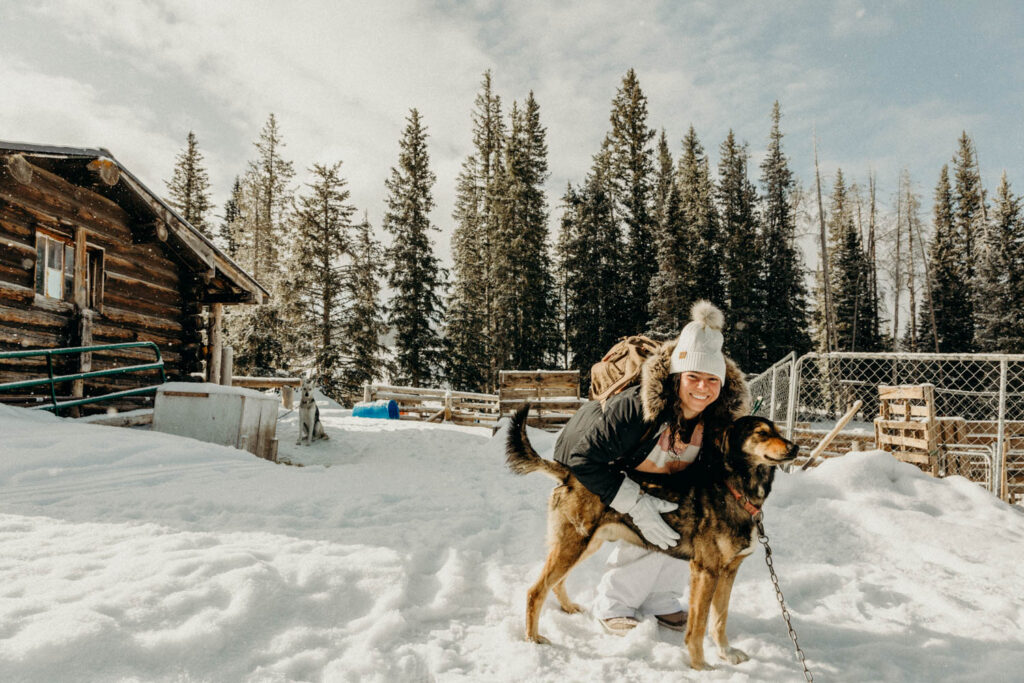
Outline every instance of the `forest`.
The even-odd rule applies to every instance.
[[[270,305],[232,308],[225,321],[238,370],[255,374],[313,371],[328,395],[349,402],[370,382],[493,392],[501,369],[578,368],[585,383],[590,367],[621,337],[638,333],[669,340],[686,324],[692,302],[707,298],[726,312],[726,351],[746,373],[758,373],[792,351],[1024,353],[1024,233],[1019,202],[1004,174],[992,197],[983,186],[974,142],[965,130],[951,145],[951,161],[937,170],[933,195],[923,198],[905,169],[895,188],[879,191],[874,172],[858,182],[838,169],[830,179],[816,169],[813,179],[796,179],[786,155],[780,103],[766,113],[767,147],[758,169],[751,169],[749,145],[730,132],[719,146],[716,168],[692,125],[675,151],[667,132],[650,127],[646,97],[632,68],[622,78],[610,106],[609,127],[588,168],[556,198],[549,197],[547,132],[533,92],[507,106],[494,89],[491,72],[484,73],[469,119],[471,148],[458,173],[456,205],[451,217],[435,217],[428,126],[415,107],[409,111],[389,177],[381,228],[388,243],[377,239],[366,215],[352,203],[341,161],[309,167],[310,181],[300,188],[276,117],[271,113],[254,143],[254,157],[236,177],[228,200],[216,218],[202,152],[190,131],[166,187],[168,202],[273,293]],[[450,260],[439,258],[432,243],[441,219],[452,234]]]

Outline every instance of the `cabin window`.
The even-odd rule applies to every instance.
[[[70,300],[73,292],[73,280],[74,250],[73,244],[68,240],[44,233],[37,232],[36,292],[44,297],[62,300]]]
[[[37,294],[49,299],[73,302],[75,289],[74,274],[75,249],[72,241],[62,237],[43,232],[37,230],[37,253],[35,287]],[[101,311],[103,297],[104,277],[104,250],[87,244],[86,249],[86,261],[84,289],[86,300],[86,307]]]
[[[87,307],[98,311],[102,310],[104,275],[104,251],[98,248],[87,247],[87,263],[85,288],[87,300]]]

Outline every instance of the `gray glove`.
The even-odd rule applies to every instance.
[[[626,476],[610,505],[618,512],[629,515],[646,540],[662,549],[674,546],[681,536],[662,519],[662,513],[674,511],[678,508],[677,504],[643,493],[638,484]]]

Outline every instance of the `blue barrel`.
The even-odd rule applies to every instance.
[[[384,399],[371,402],[358,402],[353,405],[352,416],[356,417],[389,419],[399,419],[399,408],[396,400],[385,400]]]

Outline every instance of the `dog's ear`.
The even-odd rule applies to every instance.
[[[730,440],[733,428],[730,423],[721,433],[716,442],[716,446],[721,453],[725,454],[729,453],[730,447]]]

